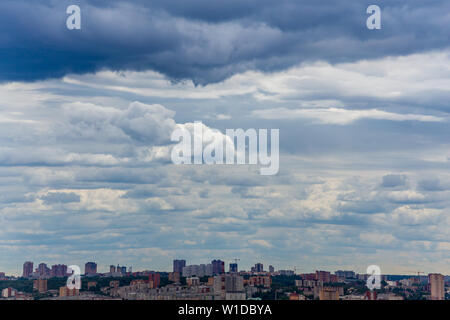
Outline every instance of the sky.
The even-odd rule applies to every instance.
[[[110,264],[132,266],[134,270],[171,270],[172,259],[186,259],[188,264],[198,264],[221,258],[228,264],[236,258],[245,270],[258,262],[300,272],[349,269],[364,273],[368,265],[378,264],[385,274],[415,274],[419,271],[450,274],[450,126],[450,28],[450,2],[443,0],[338,1],[254,0],[245,1],[167,0],[163,1],[49,0],[38,1],[2,0],[0,6],[0,271],[20,275],[23,262],[72,265],[95,260],[104,273]],[[170,162],[171,134],[176,127],[188,127],[198,120],[208,129],[280,129],[280,168],[277,176],[261,176],[257,165],[175,165]],[[368,30],[366,9],[372,3],[382,7],[382,30]],[[81,6],[81,30],[66,29],[66,8],[73,3]]]

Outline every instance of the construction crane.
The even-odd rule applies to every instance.
[[[421,271],[403,271],[406,272],[413,273],[417,273],[417,275],[420,279],[420,274],[425,274],[425,272]]]
[[[419,284],[421,281],[420,274],[426,274],[422,271],[405,271],[403,272],[417,273],[417,280]]]
[[[233,260],[235,265],[235,269],[233,268],[232,270],[232,265],[230,262],[230,272],[236,272],[238,271],[237,267],[238,265],[238,261],[240,261],[240,259],[236,258],[235,259],[231,259]]]

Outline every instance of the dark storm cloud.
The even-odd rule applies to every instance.
[[[442,48],[448,45],[450,31],[445,13],[450,11],[450,4],[446,1],[376,1],[383,9],[382,31],[371,31],[366,28],[366,7],[374,1],[298,1],[292,0],[270,1],[209,1],[205,0],[177,1],[98,1],[94,0],[74,1],[44,1],[4,0],[0,5],[0,81],[23,80],[32,80],[63,76],[68,73],[88,73],[103,69],[118,70],[155,70],[175,79],[190,79],[202,84],[221,80],[237,72],[253,69],[268,71],[280,70],[301,62],[322,59],[333,62],[397,55]],[[67,30],[65,25],[67,5],[79,4],[82,11],[82,30]]]

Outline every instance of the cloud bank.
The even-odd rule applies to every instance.
[[[218,1],[198,0],[186,2],[182,0],[160,1],[112,1],[84,0],[74,2],[82,8],[82,30],[67,30],[65,24],[67,16],[65,9],[75,1],[44,1],[6,0],[0,4],[0,59],[0,81],[33,80],[61,77],[69,73],[89,73],[105,70],[121,71],[128,70],[153,70],[168,76],[171,80],[190,79],[199,84],[217,82],[233,75],[248,70],[260,70],[266,72],[284,70],[298,63],[322,60],[334,63],[409,54],[447,47],[449,36],[448,19],[449,5],[445,0],[420,1],[402,0],[376,1],[383,11],[383,28],[375,33],[366,28],[366,9],[372,3],[368,1],[297,1],[293,0],[269,1]]]

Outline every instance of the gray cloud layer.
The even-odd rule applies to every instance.
[[[99,1],[94,0],[74,1],[82,8],[82,31],[70,31],[65,28],[66,7],[75,2],[48,0],[42,1],[6,0],[0,3],[0,81],[32,80],[63,76],[68,73],[81,73],[94,72],[101,69],[120,70],[156,70],[174,79],[191,79],[202,84],[219,81],[236,73],[251,69],[270,71],[280,70],[301,62],[321,59],[332,62],[353,61],[357,59],[406,54],[447,47],[450,34],[448,17],[445,13],[450,11],[450,4],[444,0],[421,1],[401,0],[377,1],[383,10],[383,29],[378,31],[371,31],[366,28],[366,8],[372,1],[299,1],[291,0],[269,1],[212,1],[205,0],[183,1]]]
[[[303,272],[319,268],[353,268],[363,273],[368,264],[379,263],[385,272],[401,272],[413,265],[423,271],[449,273],[450,179],[449,170],[450,51],[441,49],[448,45],[448,3],[443,1],[377,1],[383,9],[383,30],[374,32],[365,29],[367,1],[213,1],[151,1],[118,2],[106,1],[75,1],[82,6],[82,32],[65,30],[65,8],[74,1],[1,1],[0,5],[0,205],[0,271],[17,272],[25,259],[53,263],[81,264],[92,259],[105,271],[110,263],[131,265],[135,268],[169,269],[172,258],[186,258],[192,263],[206,262],[211,258],[232,259],[238,257],[246,267],[260,260],[284,269],[301,264]],[[262,177],[254,166],[174,166],[167,162],[168,140],[173,127],[198,120],[213,128],[280,128],[281,167],[278,176]],[[86,73],[105,68],[115,70],[153,70],[161,71]],[[13,80],[33,80],[67,75],[63,79],[29,82],[4,83]],[[206,86],[195,86],[192,81],[169,82],[186,77]],[[278,72],[263,73],[253,69]]]
[[[35,83],[1,84],[0,91],[2,98],[0,122],[0,249],[2,270],[17,271],[25,259],[81,264],[88,260],[96,260],[104,271],[110,263],[130,264],[135,268],[168,269],[172,258],[186,258],[193,263],[205,262],[214,257],[228,260],[239,256],[244,267],[258,260],[286,268],[301,264],[305,271],[315,268],[351,268],[363,271],[368,263],[378,262],[386,272],[399,272],[412,263],[424,270],[448,272],[450,187],[448,171],[448,116],[440,109],[427,108],[429,88],[438,88],[447,94],[447,72],[439,68],[448,61],[448,52],[442,52],[344,65],[313,64],[274,74],[249,73],[203,87],[195,87],[190,83],[170,84],[161,74],[106,72]],[[163,161],[170,134],[175,125],[202,119],[209,127],[230,128],[281,128],[281,169],[277,176],[263,178],[253,166],[175,166]],[[326,86],[318,82],[296,85],[292,79],[317,78],[325,72],[329,75]],[[283,113],[267,112],[263,123],[254,110],[276,110],[287,108]],[[423,98],[413,106],[408,105],[410,91]],[[334,100],[322,100],[321,89],[333,92]],[[420,79],[407,79],[411,72],[422,75]],[[389,113],[375,112],[386,104]],[[370,104],[358,104],[370,95]],[[214,116],[223,113],[229,114],[224,119]],[[432,120],[420,113],[433,114]]]

